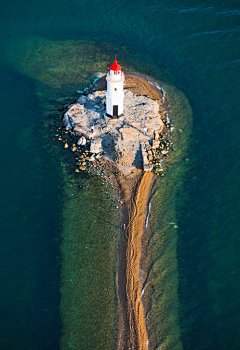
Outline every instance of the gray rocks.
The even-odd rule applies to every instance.
[[[66,127],[69,122],[68,115],[67,111],[64,115],[63,120],[62,122],[64,127]]]
[[[145,171],[151,171],[153,167],[152,161],[155,159],[153,153],[154,149],[158,149],[160,144],[159,134],[165,126],[162,121],[159,112],[159,106],[157,102],[144,96],[139,96],[129,91],[125,91],[124,108],[124,115],[118,118],[111,118],[106,115],[105,103],[106,103],[105,91],[96,91],[86,96],[82,96],[78,99],[76,104],[71,105],[63,118],[63,127],[82,137],[77,142],[77,146],[85,146],[88,139],[91,140],[90,153],[96,156],[102,154],[115,163],[124,174],[128,174],[135,167],[142,166]],[[95,157],[93,155],[89,160],[94,161]],[[170,122],[168,115],[167,122]]]
[[[98,154],[102,152],[103,151],[102,146],[102,139],[100,138],[95,138],[97,139],[92,139],[91,141],[90,152],[93,154]]]

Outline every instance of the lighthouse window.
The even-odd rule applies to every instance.
[[[114,91],[117,91],[117,88],[114,88]]]

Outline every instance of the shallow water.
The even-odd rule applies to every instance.
[[[133,67],[137,71],[170,82],[182,90],[188,98],[193,109],[193,141],[181,192],[176,199],[177,235],[178,291],[181,340],[184,349],[239,349],[239,311],[240,307],[238,295],[240,276],[239,251],[239,199],[238,172],[239,130],[238,119],[240,108],[238,103],[239,89],[239,4],[236,0],[216,2],[204,1],[151,1],[120,1],[113,6],[109,1],[46,1],[32,3],[16,0],[2,3],[0,32],[1,119],[7,122],[1,130],[2,151],[1,156],[1,238],[1,278],[3,287],[1,291],[1,349],[44,348],[58,349],[61,330],[59,312],[60,296],[59,292],[60,278],[59,251],[62,228],[64,200],[64,179],[61,169],[61,155],[56,148],[51,152],[47,152],[44,146],[53,144],[49,137],[43,138],[45,117],[44,96],[48,95],[50,100],[69,91],[72,95],[94,79],[96,57],[88,54],[88,61],[93,63],[86,78],[73,83],[69,80],[67,86],[55,85],[54,90],[44,83],[48,81],[58,82],[62,77],[60,64],[54,72],[56,59],[44,66],[44,59],[39,64],[39,71],[50,68],[44,80],[39,79],[38,70],[31,72],[22,62],[29,64],[31,57],[27,56],[25,43],[29,41],[29,47],[38,46],[39,41],[56,43],[70,41],[96,41],[101,53],[97,58],[102,70],[109,62],[116,52],[123,67]]]
[[[159,178],[154,188],[150,204],[151,209],[149,215],[149,225],[143,235],[145,243],[144,257],[141,264],[143,270],[147,271],[147,277],[144,286],[144,294],[142,299],[145,306],[145,310],[149,334],[149,344],[150,348],[159,349],[183,349],[180,324],[180,303],[178,295],[179,282],[177,249],[178,235],[177,201],[183,190],[183,178],[190,169],[189,160],[187,157],[191,142],[192,122],[192,111],[188,101],[184,95],[174,87],[159,82],[166,92],[171,109],[170,114],[174,122],[175,130],[173,131],[172,140],[175,146],[169,162],[163,160],[164,177]]]
[[[65,207],[63,213],[64,218],[61,250],[62,254],[61,289],[61,312],[64,332],[61,344],[62,349],[72,348],[81,349],[91,348],[98,349],[111,349],[116,348],[118,319],[117,314],[118,305],[116,291],[117,248],[119,227],[119,216],[116,199],[104,180],[95,176],[69,176],[65,166],[64,168],[66,183]]]

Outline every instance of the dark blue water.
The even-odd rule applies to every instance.
[[[36,98],[34,81],[22,75],[10,61],[9,56],[13,54],[16,42],[36,38],[40,36],[54,41],[65,40],[81,40],[106,42],[125,47],[127,52],[123,58],[118,51],[118,58],[135,65],[140,71],[169,81],[182,90],[190,100],[194,121],[189,173],[186,177],[184,190],[177,205],[179,233],[178,247],[182,341],[184,349],[240,349],[240,300],[238,296],[240,287],[239,184],[239,126],[240,30],[240,6],[238,1],[178,1],[102,1],[44,1],[31,3],[19,0],[2,2],[1,11],[0,68],[1,86],[0,90],[1,136],[1,249],[0,348],[5,349],[57,349],[60,335],[58,246],[61,227],[61,177],[58,172],[58,158],[47,154],[42,143],[42,115]],[[148,68],[154,63],[160,68],[156,73]],[[11,61],[17,63],[18,55]]]
[[[0,349],[58,349],[59,338],[60,334],[59,303],[59,230],[60,223],[59,210],[61,204],[61,180],[58,176],[55,163],[47,158],[43,149],[42,138],[38,130],[39,126],[37,122],[39,117],[38,103],[32,82],[28,80],[16,72],[3,68],[0,73],[1,81],[1,100],[0,104],[2,129],[0,133],[2,147],[1,156],[1,200],[0,204],[1,220],[1,237],[0,254],[1,276],[0,303],[1,314],[0,319]]]

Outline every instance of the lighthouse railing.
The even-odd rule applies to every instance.
[[[110,73],[108,73],[106,77],[106,80],[109,81],[113,81],[117,82],[124,81],[125,79],[124,73],[123,73],[120,75],[110,75]]]

